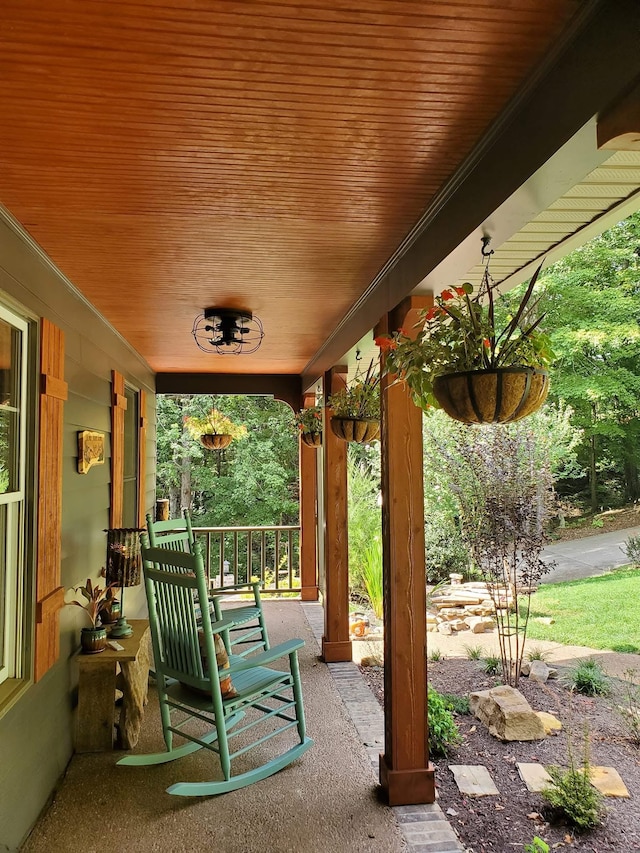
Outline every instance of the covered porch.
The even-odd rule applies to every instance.
[[[74,756],[45,814],[39,819],[22,853],[57,850],[82,853],[109,847],[116,849],[191,851],[219,849],[229,853],[257,853],[268,850],[296,853],[303,850],[397,851],[406,850],[454,851],[462,849],[438,805],[389,808],[376,785],[378,758],[384,739],[384,713],[353,663],[325,664],[319,658],[324,620],[321,604],[287,600],[267,600],[264,606],[270,636],[274,644],[296,635],[306,641],[300,658],[308,731],[316,744],[303,758],[264,783],[211,800],[207,798],[188,801],[163,795],[166,787],[178,780],[221,777],[216,758],[207,754],[155,768],[116,767],[115,761],[122,753],[106,752]],[[136,753],[153,752],[163,747],[156,693],[152,686]],[[95,819],[107,811],[111,817]]]
[[[390,332],[411,324],[441,289],[476,274],[482,240],[490,236],[505,289],[523,280],[546,252],[550,258],[639,206],[640,54],[637,49],[640,8],[635,0],[525,0],[499,9],[489,0],[366,2],[354,10],[343,2],[157,3],[131,0],[116,4],[11,0],[2,9],[0,115],[6,132],[0,147],[0,319],[4,325],[3,372],[20,391],[19,406],[8,395],[4,411],[22,419],[4,459],[18,485],[6,493],[5,554],[0,556],[0,629],[0,848],[18,850],[72,762],[60,796],[67,814],[98,819],[122,845],[145,823],[150,850],[176,846],[203,813],[198,839],[215,826],[202,804],[167,804],[147,773],[141,786],[123,785],[112,755],[74,756],[79,617],[63,604],[68,592],[104,566],[105,529],[141,525],[156,502],[156,394],[269,394],[297,409],[316,400],[327,401],[373,353],[372,331]],[[357,849],[347,831],[362,810],[388,846],[378,848],[359,823],[359,849],[391,849],[402,842],[391,813],[373,798],[377,780],[391,806],[418,807],[436,800],[426,727],[425,600],[421,416],[404,387],[384,378],[381,431],[385,606],[385,734],[369,750],[382,759],[374,774],[329,678],[349,664],[346,446],[327,430],[322,452],[300,445],[300,594],[302,603],[266,601],[274,632],[285,629],[286,607],[306,639],[307,707],[319,746],[299,764],[262,786],[228,796],[212,813],[244,797],[262,804],[262,814],[288,816],[292,850],[304,850],[305,815],[337,850]],[[235,356],[201,352],[192,333],[194,318],[215,307],[258,315],[265,337],[257,350]],[[55,837],[66,850],[72,842],[54,807],[26,847],[35,851]],[[87,431],[102,435],[102,455],[88,471],[78,464],[78,435]],[[127,593],[127,615],[145,614],[142,587]],[[266,826],[255,817],[253,850],[269,849]],[[92,803],[79,800],[91,777]],[[154,735],[150,703],[144,737]],[[313,637],[304,613],[313,613]]]

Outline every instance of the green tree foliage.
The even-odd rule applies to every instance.
[[[285,404],[266,397],[219,395],[163,395],[157,399],[158,496],[170,498],[172,516],[180,512],[180,506],[191,506],[197,526],[214,526],[296,524],[298,519],[298,440],[293,411]],[[249,435],[241,441],[234,441],[225,451],[208,451],[190,436],[183,422],[186,416],[202,416],[213,408],[218,409],[237,423],[246,425]]]
[[[596,509],[601,503],[640,499],[639,455],[640,414],[640,212],[605,232],[551,267],[540,277],[539,285],[544,297],[547,314],[545,322],[557,360],[552,370],[551,399],[566,401],[575,410],[571,421],[584,432],[578,459],[589,476],[591,506]]]

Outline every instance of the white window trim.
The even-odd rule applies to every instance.
[[[0,662],[0,684],[10,679],[21,679],[24,674],[24,651],[23,644],[25,617],[26,619],[24,594],[25,578],[25,501],[27,422],[28,391],[27,382],[27,369],[29,349],[29,327],[26,320],[0,303],[0,320],[4,321],[20,331],[21,337],[19,377],[20,381],[19,398],[19,428],[18,481],[16,490],[0,495],[0,505],[7,505],[7,534],[12,531],[13,535],[7,535],[5,542],[6,554],[4,648],[3,658]]]

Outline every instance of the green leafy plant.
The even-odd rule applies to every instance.
[[[602,822],[603,813],[602,794],[590,783],[589,736],[585,728],[583,758],[580,767],[576,765],[570,738],[568,742],[569,768],[565,769],[551,766],[546,768],[552,781],[550,786],[542,790],[541,795],[550,806],[558,811],[579,831],[587,831],[596,827]]]
[[[361,573],[363,583],[372,608],[377,618],[381,619],[383,615],[383,582],[382,559],[382,544],[380,536],[375,536],[364,552]]]
[[[247,434],[247,430],[246,426],[240,424],[236,424],[229,418],[214,408],[206,414],[202,416],[192,415],[184,417],[184,424],[190,435],[194,438],[199,439],[201,435],[209,434],[218,435],[230,435],[235,439],[244,438]]]
[[[110,613],[112,604],[114,600],[114,593],[113,591],[117,584],[109,584],[105,589],[93,584],[90,578],[87,578],[86,585],[73,588],[74,593],[80,593],[84,600],[71,600],[68,604],[81,607],[87,614],[91,623],[92,628],[96,629],[98,617],[101,611],[106,611]]]
[[[500,656],[496,655],[488,655],[483,658],[482,665],[483,671],[488,675],[492,676],[496,675],[501,671],[502,665]]]
[[[526,654],[527,661],[532,661],[536,660],[546,662],[549,658],[549,652],[544,650],[541,648],[536,646],[531,648]]]
[[[315,434],[322,433],[323,427],[323,422],[322,407],[317,405],[304,408],[298,411],[295,416],[295,421],[298,428],[303,434]]]
[[[461,742],[461,737],[450,710],[447,709],[443,696],[428,684],[428,717],[429,747],[432,754],[442,756],[447,755],[448,750]]]
[[[610,691],[609,680],[598,662],[592,659],[582,661],[568,674],[567,679],[572,690],[581,694],[589,696],[606,696]]]
[[[539,299],[532,300],[533,291],[540,272],[541,266],[536,271],[519,303],[512,312],[496,312],[497,288],[486,270],[478,291],[469,283],[443,291],[430,309],[423,311],[418,326],[421,330],[416,337],[402,329],[390,336],[377,337],[375,342],[386,355],[385,369],[405,380],[416,404],[423,409],[440,406],[433,392],[433,382],[439,375],[484,369],[495,369],[515,366],[545,368],[552,362],[553,356],[548,338],[540,330],[539,325],[544,316],[537,314]],[[499,313],[507,316],[501,329],[497,319]]]
[[[428,659],[433,662],[437,662],[444,659],[444,654],[438,648],[434,648],[429,651]]]
[[[538,836],[534,836],[531,843],[524,844],[524,853],[549,853],[550,849],[548,844],[542,839]]]
[[[446,709],[455,714],[460,714],[464,715],[470,713],[470,705],[468,696],[459,696],[455,694],[442,694],[442,698]]]
[[[329,399],[329,405],[332,410],[333,416],[340,418],[353,418],[363,420],[378,420],[380,416],[380,389],[379,385],[380,377],[374,370],[374,363],[372,360],[364,376],[357,374],[352,381],[346,384],[344,388],[331,395]]]
[[[481,660],[483,651],[482,646],[478,645],[473,646],[465,645],[464,648],[468,660],[478,661]]]
[[[629,536],[625,542],[621,549],[629,561],[635,566],[640,566],[640,536]]]

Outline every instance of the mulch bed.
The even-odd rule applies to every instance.
[[[594,535],[640,526],[640,511],[635,508],[609,511],[598,514],[595,518],[602,522],[602,526],[593,526],[594,515],[577,519],[567,518],[567,527],[555,529],[552,535],[551,543],[579,539]]]
[[[487,853],[491,851],[521,851],[537,834],[553,849],[579,850],[583,853],[627,853],[640,850],[640,748],[632,743],[617,707],[623,703],[624,683],[611,678],[612,694],[605,698],[591,698],[570,692],[563,680],[567,668],[560,670],[560,679],[540,685],[521,678],[519,688],[534,710],[546,710],[559,718],[565,727],[562,732],[543,741],[503,743],[494,738],[478,720],[469,715],[455,715],[464,742],[445,758],[434,758],[439,804],[470,853]],[[568,731],[574,746],[574,758],[579,764],[584,752],[584,724],[588,725],[591,764],[615,767],[632,795],[629,799],[605,798],[606,816],[600,827],[585,835],[577,835],[566,825],[552,823],[541,795],[528,792],[517,771],[516,762],[535,762],[566,767],[568,763]],[[473,690],[486,689],[501,682],[484,674],[479,663],[462,658],[450,658],[428,664],[428,682],[440,692],[464,696]],[[500,796],[469,798],[459,793],[448,764],[485,765],[500,792]],[[383,670],[378,667],[360,667],[363,675],[381,704],[383,699]]]

